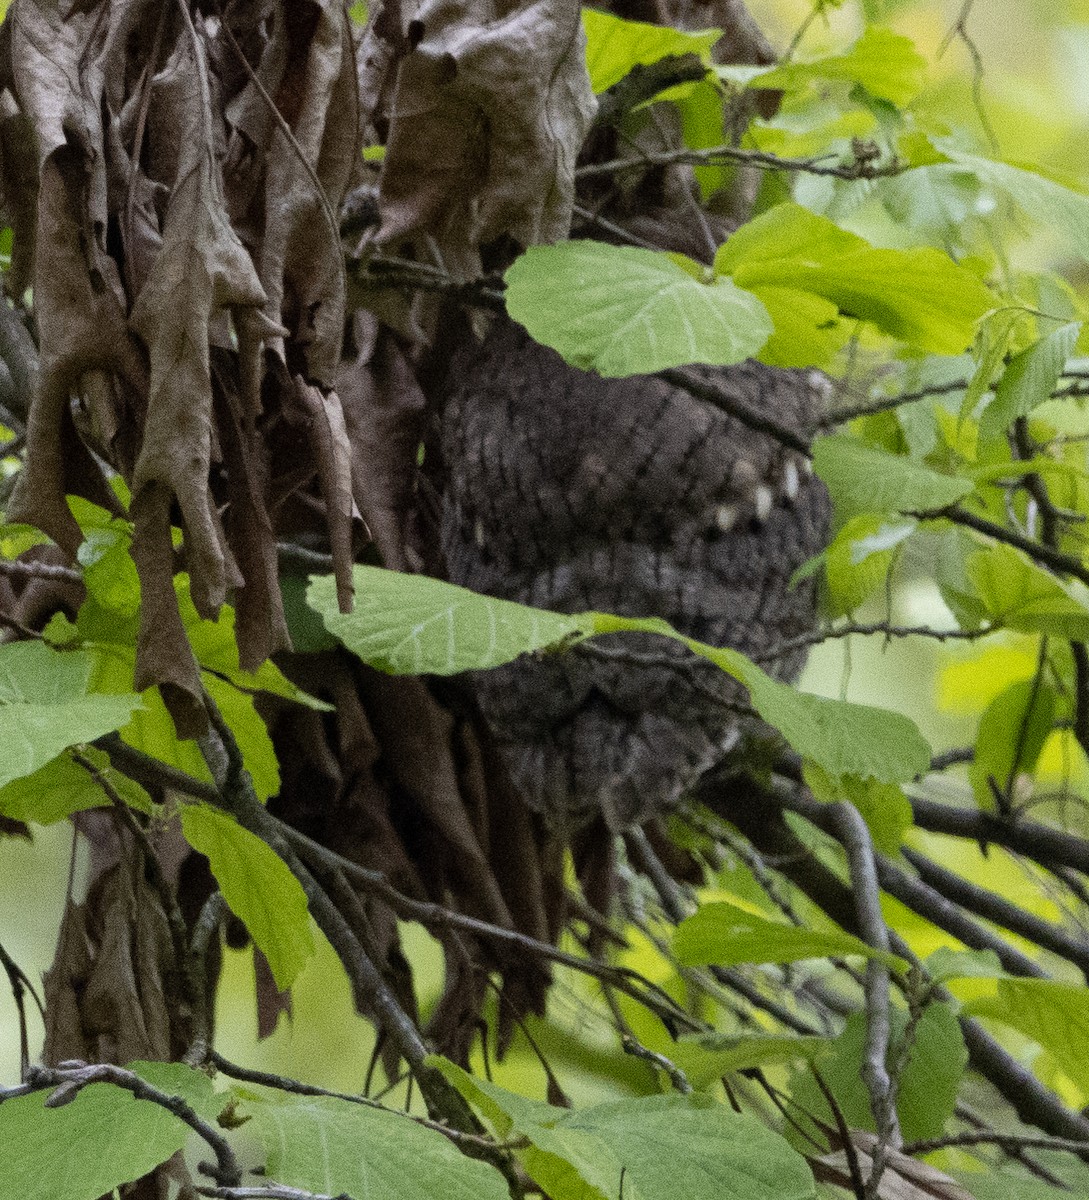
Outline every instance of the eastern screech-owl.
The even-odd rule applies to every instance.
[[[794,570],[824,546],[828,519],[827,495],[802,456],[656,376],[607,379],[572,368],[507,318],[499,318],[482,344],[463,349],[453,364],[442,431],[447,483],[441,535],[450,579],[477,591],[559,611],[603,610],[627,615],[664,617],[689,636],[752,653],[811,629],[815,619],[813,585],[787,586]],[[742,735],[743,723],[730,708],[745,696],[733,679],[675,642],[656,636],[625,634],[476,675],[478,701],[523,795],[554,826],[571,831],[600,813],[613,830],[638,823],[674,805],[705,770],[721,761]],[[811,429],[820,411],[820,386],[810,373],[770,368],[752,361],[726,368],[697,368],[708,379],[800,433]],[[790,653],[771,667],[783,677],[796,675],[802,656]]]

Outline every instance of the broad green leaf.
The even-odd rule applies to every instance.
[[[1047,1050],[1063,1073],[1081,1089],[1083,1096],[1089,1096],[1089,990],[1083,985],[1064,983],[1050,980],[1005,978],[997,981],[995,994],[972,1000],[964,1005],[964,1011],[970,1015],[990,1018],[1015,1028]]]
[[[134,1098],[129,1091],[98,1082],[82,1089],[70,1103],[49,1110],[43,1106],[49,1093],[41,1092],[5,1101],[0,1107],[0,1196],[21,1200],[95,1200],[117,1187],[145,1175],[185,1146],[189,1127],[161,1106]]]
[[[256,710],[252,696],[211,674],[204,673],[201,678],[235,736],[246,768],[250,774],[257,796],[264,801],[277,794],[280,788],[280,773],[276,753],[265,722]]]
[[[85,538],[78,551],[78,559],[84,569],[83,578],[88,593],[105,607],[132,615],[138,611],[140,600],[140,583],[130,551],[132,533],[130,524],[115,519],[106,526],[86,529]]]
[[[1056,703],[1055,690],[1046,683],[1024,680],[1012,684],[989,705],[982,715],[976,740],[974,758],[969,767],[969,775],[977,803],[985,810],[994,810],[997,798],[991,784],[1004,794],[1021,772],[1032,774],[1044,743],[1053,728]]]
[[[15,780],[0,788],[0,814],[15,820],[48,824],[64,819],[78,811],[109,805],[111,801],[91,773],[67,755],[61,754],[30,775]],[[112,768],[104,754],[88,746],[86,753],[113,787],[129,805],[145,812],[151,812],[151,801],[144,789]]]
[[[605,12],[584,7],[582,11],[583,25],[587,36],[586,63],[594,93],[599,94],[618,82],[638,65],[647,65],[667,57],[694,54],[709,65],[711,49],[721,36],[721,31],[714,29],[698,32],[688,32],[665,26],[621,19]]]
[[[43,642],[27,641],[0,645],[0,786],[37,770],[69,746],[89,741],[123,726],[141,705],[140,697],[132,694],[110,695],[87,694],[94,658],[84,651],[57,652]]]
[[[813,1061],[820,1058],[831,1046],[831,1039],[812,1036],[777,1036],[769,1035],[739,1036],[711,1033],[683,1037],[669,1048],[669,1057],[686,1075],[693,1087],[703,1089],[712,1086],[724,1075],[745,1069],[800,1060]]]
[[[1015,1174],[1008,1170],[998,1170],[986,1173],[978,1171],[959,1170],[951,1173],[976,1200],[1056,1200],[1057,1189],[1050,1183]],[[1061,1192],[1062,1200],[1089,1200],[1089,1190],[1085,1186]]]
[[[192,847],[208,858],[210,868],[230,909],[244,924],[269,964],[279,989],[288,989],[314,952],[305,893],[284,862],[267,844],[224,813],[202,804],[184,804],[180,810],[183,835]]]
[[[872,95],[902,109],[913,100],[923,85],[927,61],[916,49],[911,39],[886,28],[871,25],[847,52],[807,62],[792,62],[756,76],[752,84],[761,88],[794,90],[816,79],[841,80],[862,85]]]
[[[399,1200],[431,1200],[439,1195],[450,1200],[506,1200],[509,1191],[503,1178],[492,1166],[462,1154],[448,1139],[401,1114],[325,1096],[299,1097],[272,1095],[247,1099],[245,1110],[251,1120],[246,1127],[263,1141],[267,1154],[266,1173],[268,1180],[328,1196],[383,1197]]]
[[[595,633],[632,632],[655,633],[674,638],[736,678],[748,689],[751,703],[763,719],[779,731],[795,750],[833,776],[848,775],[890,783],[902,782],[921,774],[930,766],[931,748],[913,721],[900,713],[803,692],[774,679],[739,651],[713,647],[683,636],[659,619],[628,618],[596,613],[590,615]]]
[[[357,565],[354,569],[356,604],[352,614],[338,612],[334,580],[316,576],[308,590],[308,602],[322,615],[327,627],[366,663],[393,674],[449,674],[498,666],[533,650],[556,649],[588,635],[623,632],[653,633],[678,640],[744,683],[760,716],[780,731],[795,749],[833,775],[850,775],[893,783],[913,778],[929,766],[930,748],[913,722],[902,714],[796,691],[792,686],[776,681],[739,652],[712,647],[682,636],[662,620],[593,613],[570,616],[485,597],[440,580]]]
[[[938,983],[952,979],[969,978],[1002,978],[1006,974],[996,953],[992,950],[973,951],[969,950],[954,950],[943,946],[925,958],[924,965],[931,980]]]
[[[827,486],[839,513],[902,511],[925,511],[944,508],[969,494],[974,488],[972,481],[945,475],[909,458],[866,445],[847,435],[834,435],[820,438],[814,444],[813,459],[815,471]]]
[[[527,1171],[544,1192],[556,1200],[616,1200],[623,1175],[625,1197],[635,1200],[791,1200],[813,1196],[813,1179],[802,1158],[781,1137],[751,1116],[738,1114],[708,1097],[667,1095],[619,1101],[571,1111],[529,1101],[487,1081],[474,1078],[450,1062],[435,1063],[470,1102],[478,1105],[491,1122],[495,1115],[501,1136],[522,1135],[532,1142],[530,1149],[518,1153]]]
[[[826,802],[846,801],[854,806],[865,820],[877,849],[893,858],[897,855],[906,833],[913,823],[911,804],[901,787],[893,783],[880,783],[872,779],[862,779],[849,775],[832,778],[814,763],[804,765],[804,778],[816,798]]]
[[[884,332],[922,350],[943,354],[958,354],[973,341],[977,321],[995,305],[990,292],[973,273],[932,248],[897,250],[875,248],[858,236],[839,229],[833,222],[791,202],[776,206],[740,228],[720,249],[715,260],[715,272],[730,276],[739,287],[756,291],[770,287],[784,287],[812,293],[834,303],[842,314],[870,322]]]
[[[235,614],[232,606],[224,605],[215,621],[201,619],[191,599],[188,576],[183,574],[176,577],[175,584],[181,616],[194,653],[201,667],[224,677],[236,687],[250,691],[261,691],[295,701],[307,707],[329,712],[332,707],[308,695],[289,681],[270,659],[253,672],[243,671],[240,666],[235,629]]]
[[[1074,349],[1081,327],[1080,323],[1069,323],[1058,328],[1012,358],[995,389],[994,398],[980,417],[980,435],[986,439],[1002,435],[1017,417],[1027,416],[1035,407],[1049,399]]]
[[[1089,640],[1089,592],[1080,584],[1061,580],[1033,562],[1018,549],[1002,544],[996,544],[978,550],[968,558],[965,569],[966,575],[987,615],[995,624],[1027,633],[1042,633],[1075,640]]]
[[[685,364],[735,364],[759,352],[773,332],[772,322],[758,298],[723,278],[714,279],[697,264],[680,256],[633,247],[577,240],[529,248],[506,273],[506,309],[536,340],[556,350],[572,365],[612,377],[650,373]]]
[[[307,593],[308,604],[321,615],[327,628],[367,664],[392,674],[451,674],[498,666],[526,653],[558,645],[586,635],[591,629],[589,618],[554,613],[480,595],[448,583],[418,575],[410,575],[359,565],[353,568],[355,603],[353,613],[341,615],[337,604],[335,582],[331,576],[313,577]]]
[[[890,521],[881,515],[862,513],[846,521],[822,555],[827,585],[827,601],[832,617],[852,612],[874,593],[885,586],[899,546],[916,532],[916,521]]]
[[[914,1044],[900,1080],[897,1108],[905,1138],[911,1140],[940,1136],[952,1112],[967,1063],[967,1054],[956,1015],[949,1003],[928,1004],[915,1028]],[[843,1033],[833,1043],[833,1052],[821,1058],[819,1067],[822,1077],[836,1098],[849,1126],[874,1131],[869,1097],[860,1075],[866,1033],[864,1012],[849,1016]],[[832,1123],[827,1104],[810,1072],[797,1072],[791,1090],[793,1100]],[[890,1015],[893,1034],[890,1063],[907,1024],[904,1010],[894,1006]]]
[[[934,143],[938,150],[955,163],[971,171],[975,177],[1013,201],[1031,220],[1051,229],[1062,238],[1064,247],[1089,261],[1089,198],[1039,174],[1033,170],[991,160],[962,151],[955,146],[951,139],[936,139]]]
[[[896,956],[873,949],[860,939],[840,930],[819,930],[786,924],[756,915],[738,906],[722,901],[705,904],[678,925],[673,935],[672,950],[678,961],[687,966],[787,963],[813,958],[858,956],[877,959],[898,969],[906,965]]]
[[[180,1097],[200,1116],[212,1123],[229,1100],[229,1096],[222,1093],[217,1093],[210,1077],[203,1071],[179,1062],[145,1061],[135,1061],[128,1064],[126,1068],[166,1095]]]
[[[767,365],[782,367],[829,367],[852,336],[853,324],[840,318],[837,306],[831,301],[810,292],[777,286],[751,288],[752,292],[764,305],[773,323],[774,332],[756,357]]]

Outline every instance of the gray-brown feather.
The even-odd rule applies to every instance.
[[[815,619],[811,583],[789,590],[790,576],[827,540],[827,495],[795,452],[655,376],[609,379],[574,369],[508,319],[500,319],[482,344],[464,349],[454,361],[444,418],[443,446],[448,475],[443,514],[443,547],[450,579],[473,590],[559,611],[604,610],[632,616],[663,616],[690,637],[752,653],[811,629]],[[729,707],[745,697],[731,678],[674,642],[651,635],[621,635],[541,658],[527,658],[474,679],[480,705],[528,802],[559,827],[574,828],[600,812],[613,829],[639,822],[674,805],[700,774],[723,758],[739,739],[739,720]],[[803,433],[820,412],[820,389],[808,373],[748,364],[699,370],[755,408]],[[777,673],[791,677],[802,665],[797,653],[778,662]]]

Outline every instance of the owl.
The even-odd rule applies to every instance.
[[[815,597],[811,580],[790,587],[791,576],[827,542],[828,498],[804,456],[656,375],[610,379],[574,368],[504,316],[482,342],[463,347],[454,362],[444,411],[442,445],[447,475],[442,517],[442,546],[449,579],[475,591],[561,612],[596,610],[632,616],[661,616],[691,638],[757,655],[814,627]],[[524,798],[556,829],[573,833],[599,815],[617,832],[675,807],[704,772],[741,751],[753,723],[739,714],[746,696],[736,681],[677,642],[651,634],[618,634],[474,675],[473,683],[480,708]],[[692,368],[704,379],[805,437],[819,418],[823,392],[814,374],[748,362],[736,366]],[[805,655],[793,651],[769,664],[780,677],[794,678]]]

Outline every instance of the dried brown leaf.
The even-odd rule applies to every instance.
[[[356,361],[344,367],[337,381],[352,455],[352,490],[355,501],[386,567],[398,570],[419,569],[420,557],[410,544],[408,530],[415,503],[414,483],[418,448],[423,436],[426,402],[410,364],[389,330],[380,330],[374,338],[356,338],[365,343]],[[356,326],[370,323],[373,319],[357,313]]]
[[[424,0],[410,12],[414,48],[400,62],[385,163],[381,179],[381,242],[433,236],[448,270],[471,277],[477,273],[479,246],[507,234],[524,245],[554,240],[566,234],[570,223],[576,157],[596,108],[584,63],[585,39],[577,6],[538,0],[499,5],[492,0]]]
[[[178,82],[175,94],[179,160],[164,223],[162,247],[132,311],[131,323],[148,348],[151,370],[144,438],[133,476],[133,495],[160,484],[176,497],[184,521],[194,603],[202,616],[213,617],[226,598],[227,589],[243,582],[225,546],[225,538],[207,485],[212,446],[212,401],[209,356],[210,328],[226,311],[262,308],[266,300],[250,258],[226,218],[218,173],[207,67],[200,42],[194,37],[181,42],[169,70]]]

